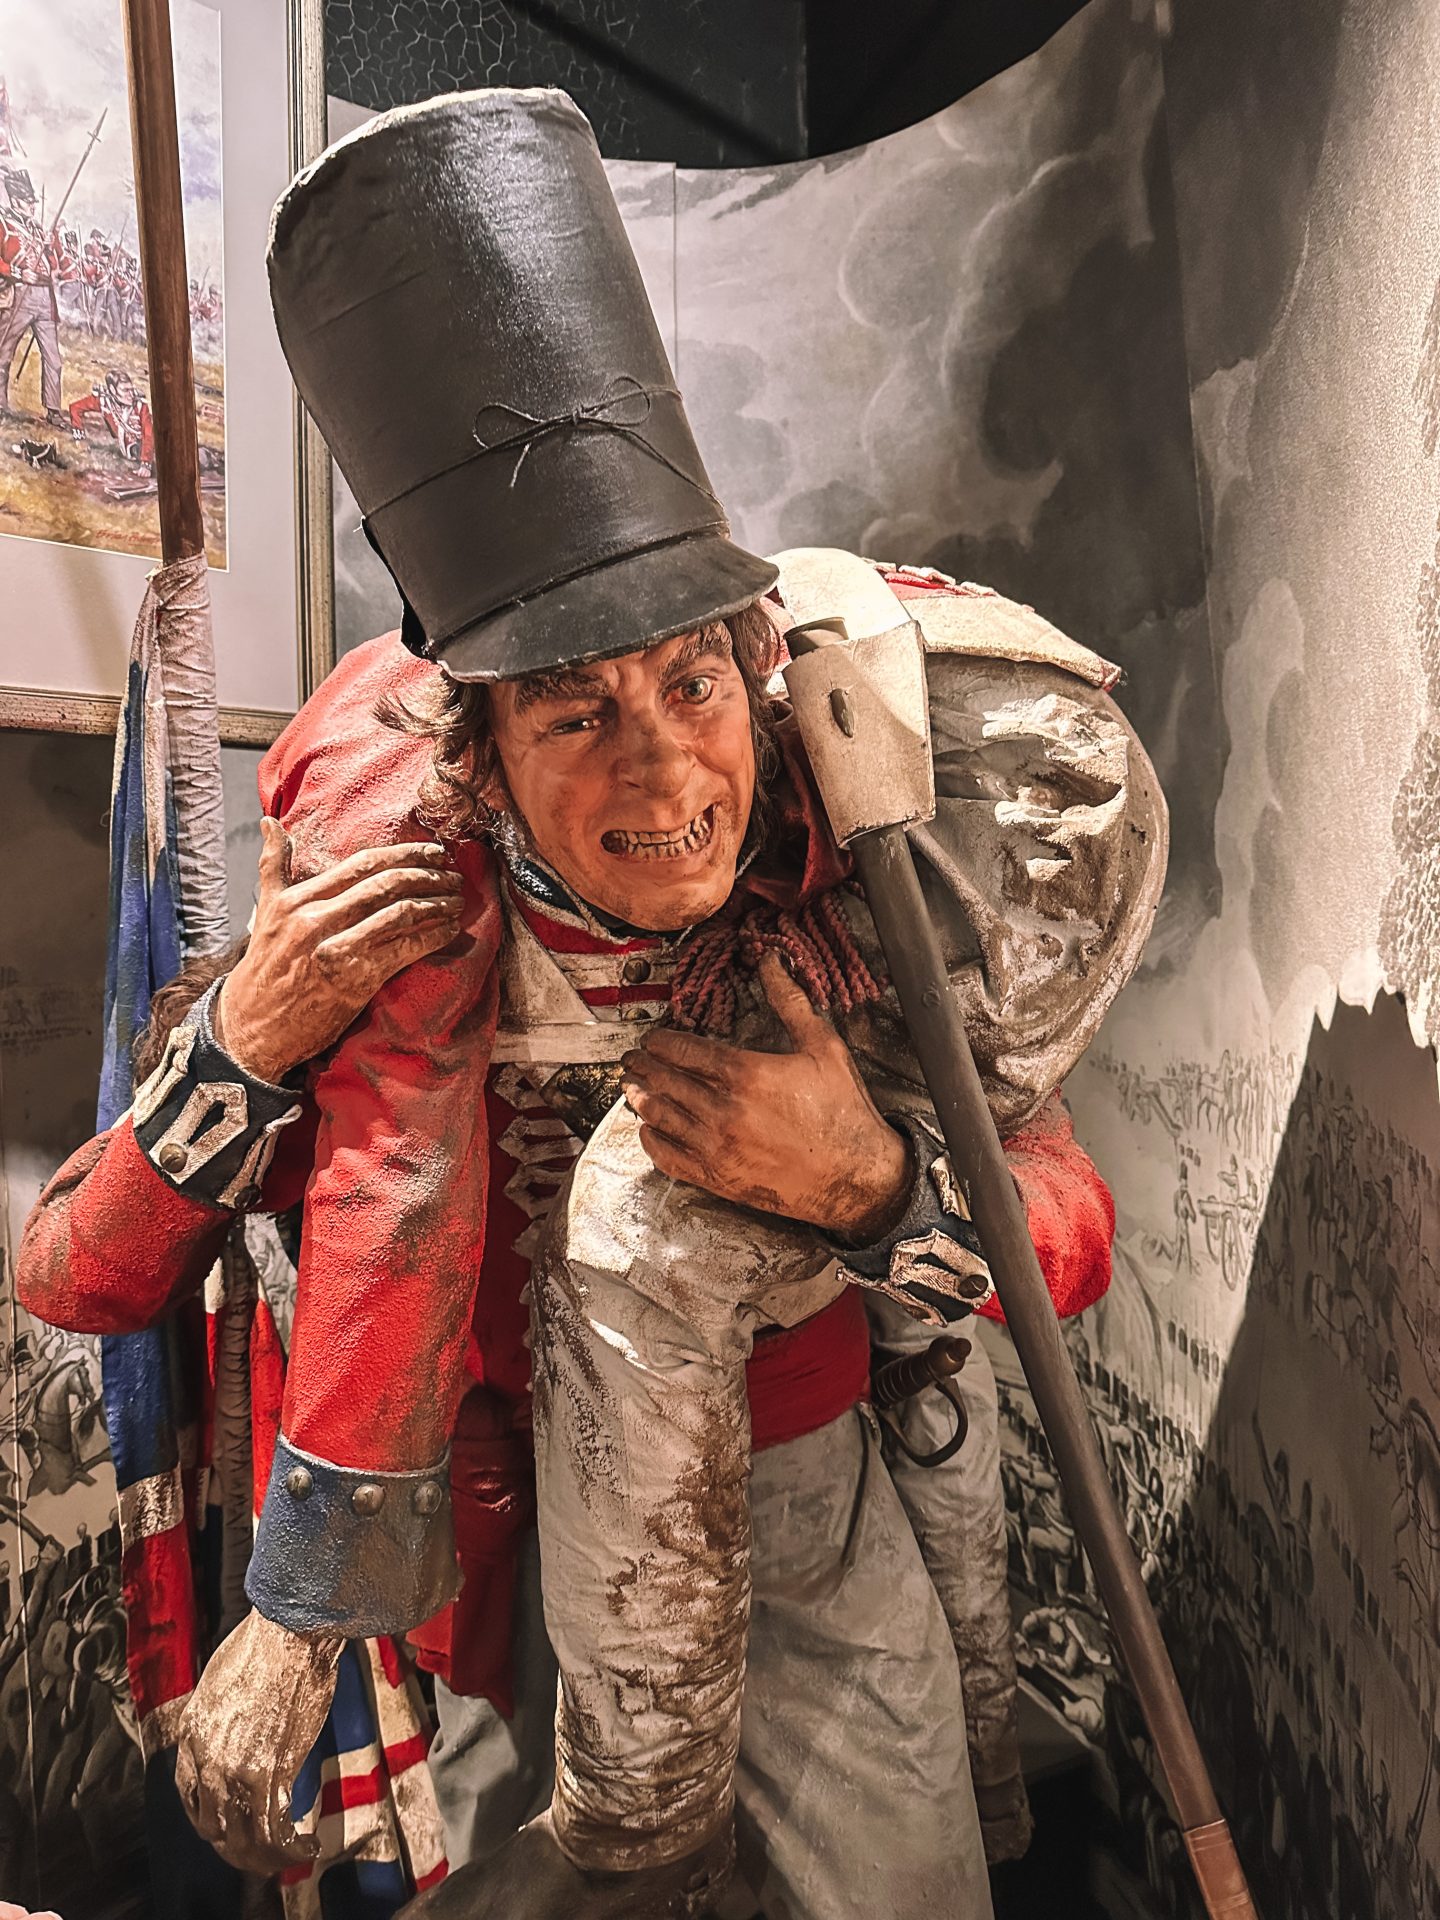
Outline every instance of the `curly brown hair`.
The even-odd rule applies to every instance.
[[[170,1033],[188,1014],[204,992],[215,982],[232,972],[248,948],[249,934],[220,953],[194,957],[187,960],[174,980],[157,990],[152,997],[147,1023],[135,1040],[133,1054],[133,1077],[137,1089],[151,1075],[159,1064]]]
[[[427,828],[443,841],[480,838],[496,823],[496,814],[482,797],[499,766],[489,722],[489,687],[483,682],[459,682],[436,676],[438,681],[424,701],[411,705],[388,695],[377,704],[376,715],[383,725],[433,741],[433,765],[420,790],[418,815]],[[762,601],[756,601],[718,623],[728,632],[732,656],[744,683],[749,704],[756,763],[756,793],[752,813],[752,833],[762,830],[768,814],[765,795],[778,764],[772,704],[764,689],[777,657],[777,630]]]

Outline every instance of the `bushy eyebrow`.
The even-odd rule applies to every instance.
[[[687,638],[677,650],[666,668],[667,679],[690,670],[703,659],[729,660],[734,656],[730,633],[723,625],[715,625],[701,630]]]
[[[517,717],[542,700],[579,699],[592,697],[604,691],[604,681],[598,673],[578,667],[568,667],[527,675],[517,684],[515,710]]]
[[[605,683],[599,671],[572,665],[529,675],[517,683],[515,709],[517,718],[541,701],[594,698],[605,692]],[[722,624],[699,630],[677,648],[665,670],[667,680],[686,673],[704,658],[727,661],[734,656],[730,633]]]

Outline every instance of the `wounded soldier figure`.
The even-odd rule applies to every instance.
[[[859,893],[776,679],[791,629],[878,605],[923,644],[937,800],[925,886],[952,983],[1057,1309],[1073,1313],[1106,1287],[1114,1213],[1057,1092],[1142,952],[1164,877],[1166,812],[1145,753],[1109,696],[1115,670],[1024,606],[933,573],[812,548],[762,560],[735,546],[702,464],[587,122],[563,93],[486,90],[390,112],[322,155],[276,208],[269,265],[281,343],[405,600],[403,629],[349,653],[264,759],[262,890],[248,944],[157,1002],[154,1067],[126,1117],[62,1168],[28,1225],[17,1277],[26,1306],[63,1326],[111,1332],[153,1324],[197,1291],[238,1213],[304,1207],[281,1427],[246,1584],[252,1610],[213,1654],[180,1722],[177,1782],[195,1825],[237,1866],[272,1872],[315,1847],[290,1821],[289,1791],[325,1717],[346,1638],[403,1633],[435,1678],[440,1732],[430,1759],[454,1870],[410,1910],[461,1916],[701,1915],[721,1897],[733,1856],[771,1920],[987,1920],[989,1860],[1025,1846],[994,1382],[977,1339],[953,1385],[969,1430],[953,1458],[927,1467],[952,1415],[932,1391],[898,1409],[901,1449],[870,1411],[870,1353],[912,1354],[994,1306],[988,1272]],[[384,263],[357,298],[356,249]]]

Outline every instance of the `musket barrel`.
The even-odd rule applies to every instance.
[[[1252,1903],[1120,1513],[997,1132],[903,829],[892,825],[853,839],[849,845],[886,957],[895,989],[956,1174],[963,1185],[1005,1317],[1054,1457],[1076,1532],[1095,1572],[1120,1652],[1149,1728],[1212,1920],[1255,1920]]]

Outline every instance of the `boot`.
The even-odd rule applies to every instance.
[[[664,1866],[639,1868],[628,1872],[587,1872],[574,1865],[558,1846],[548,1810],[522,1828],[500,1852],[487,1861],[460,1866],[445,1881],[404,1908],[398,1920],[701,1920],[724,1890],[734,1864],[733,1827],[728,1826],[697,1851]]]

